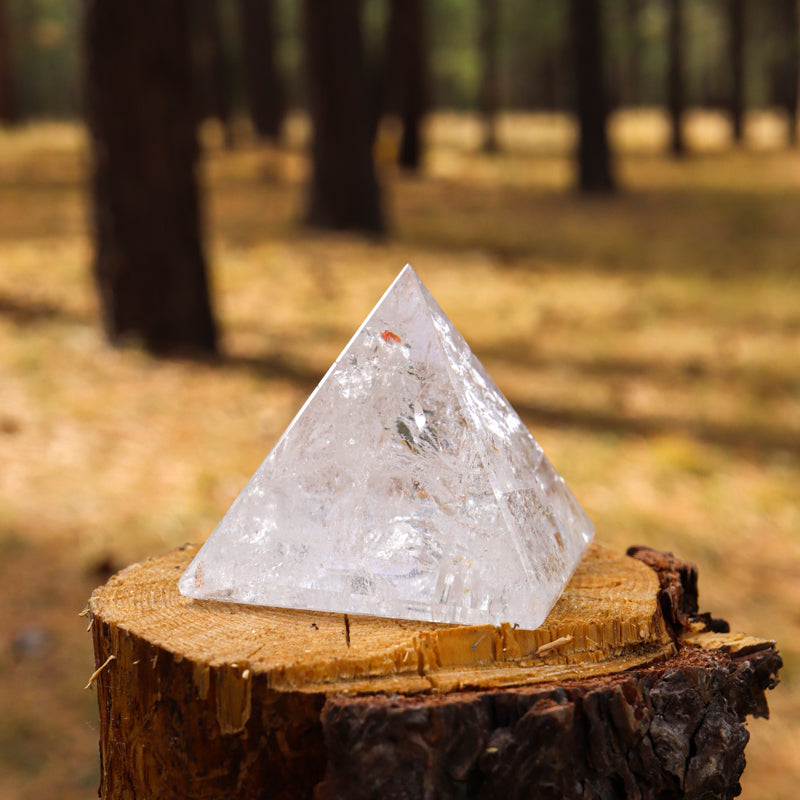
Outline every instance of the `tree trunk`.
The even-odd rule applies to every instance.
[[[424,11],[423,0],[390,0],[384,52],[375,66],[370,111],[370,139],[375,141],[382,117],[388,113],[398,115],[401,125],[401,135],[397,156],[398,165],[405,170],[415,171],[420,167],[422,159],[421,124],[428,105],[427,96]]]
[[[779,29],[777,33],[783,40],[778,67],[778,92],[781,104],[786,110],[788,121],[788,140],[790,145],[795,146],[798,140],[798,93],[800,89],[798,85],[798,70],[800,66],[800,54],[798,50],[798,40],[800,36],[800,26],[798,22],[797,0],[780,0],[776,9],[778,15]]]
[[[231,139],[230,126],[232,108],[231,83],[228,65],[226,60],[219,9],[218,0],[191,0],[189,7],[192,22],[191,49],[193,65],[193,83],[197,120],[218,119],[225,128],[227,140]]]
[[[198,154],[192,98],[186,3],[181,0],[121,0],[112,3],[99,0],[85,0],[86,104],[92,147],[92,192],[95,244],[94,268],[107,335],[116,343],[128,337],[139,338],[147,348],[156,353],[190,350],[214,351],[216,339],[200,237],[198,199],[195,169]]]
[[[498,58],[499,28],[499,3],[495,0],[479,0],[480,23],[479,28],[479,48],[482,70],[479,97],[479,106],[484,126],[482,148],[485,153],[494,153],[498,151],[497,123],[497,114],[499,106],[499,81]]]
[[[625,7],[625,13],[627,29],[628,47],[627,74],[628,82],[628,101],[632,107],[639,106],[642,102],[642,39],[640,31],[640,24],[642,5],[642,0],[626,0]]]
[[[598,0],[571,0],[570,4],[576,84],[576,101],[579,132],[578,156],[579,186],[582,191],[590,193],[607,193],[614,190],[615,184],[612,173],[607,131],[608,106],[603,65],[601,12]]]
[[[730,85],[729,112],[731,120],[733,141],[737,143],[742,143],[744,131],[744,46],[745,35],[744,12],[744,0],[728,0],[731,81]]]
[[[390,47],[397,55],[393,60],[397,66],[397,78],[393,82],[398,93],[397,104],[402,126],[402,132],[397,162],[401,168],[414,171],[420,167],[422,159],[421,124],[428,105],[427,97],[425,28],[423,0],[391,0],[391,12],[389,26],[391,41]]]
[[[239,16],[244,57],[244,70],[251,118],[255,129],[260,137],[275,140],[279,139],[285,112],[285,98],[276,63],[275,9],[273,0],[239,0]]]
[[[336,230],[352,229],[372,233],[383,233],[384,225],[379,192],[371,150],[371,137],[368,95],[361,28],[359,0],[344,0],[334,3],[323,0],[304,0],[304,33],[306,56],[309,109],[313,128],[312,147],[313,166],[307,220],[311,226]]]
[[[669,0],[670,12],[668,36],[668,51],[669,55],[668,78],[668,102],[671,124],[671,151],[673,155],[679,157],[685,154],[685,147],[682,122],[684,107],[683,52],[683,0]]]
[[[508,626],[454,626],[188,600],[177,593],[177,580],[196,550],[190,546],[126,569],[94,593],[89,605],[97,668],[89,683],[96,681],[100,714],[101,798],[300,798],[364,800],[392,798],[599,797],[726,798],[736,796],[748,735],[743,723],[747,714],[768,715],[764,692],[773,686],[781,662],[772,642],[721,632],[726,624],[697,613],[697,573],[693,567],[669,555],[638,547],[628,558],[593,546],[542,628],[527,632]]]
[[[12,56],[12,37],[6,0],[0,0],[0,124],[12,124],[18,121],[18,113]]]

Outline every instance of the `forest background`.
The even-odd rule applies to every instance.
[[[82,108],[80,56],[80,4],[72,0],[3,0],[12,32],[11,55],[21,117],[74,118]],[[503,0],[499,5],[498,57],[500,64],[500,98],[505,109],[571,110],[573,95],[566,4],[557,0]],[[666,74],[668,59],[669,4],[658,0],[605,0],[603,21],[607,80],[614,105],[663,106],[666,102]],[[482,74],[477,43],[481,26],[480,3],[457,0],[431,0],[426,5],[430,80],[434,104],[442,109],[475,109]],[[727,29],[728,5],[718,0],[695,0],[684,4],[683,41],[686,81],[686,104],[692,107],[725,108],[732,79]],[[777,2],[747,3],[747,67],[745,73],[747,105],[752,108],[770,108],[779,102],[779,63],[785,43],[785,27],[776,11]],[[291,107],[303,104],[301,4],[292,0],[276,0],[276,57]],[[243,59],[237,3],[216,3],[224,56],[231,75],[231,90],[238,107],[244,107]],[[364,33],[368,50],[380,49],[388,5],[374,0],[364,4]]]
[[[98,780],[96,697],[83,687],[94,666],[81,611],[92,588],[128,563],[207,536],[348,338],[405,262],[411,262],[525,420],[596,524],[599,541],[620,551],[636,542],[672,551],[699,564],[702,607],[747,632],[776,638],[785,663],[781,684],[770,696],[772,720],[752,720],[743,798],[794,798],[800,779],[800,155],[792,140],[797,114],[797,8],[783,0],[695,0],[681,4],[681,154],[675,155],[670,50],[674,0],[605,0],[599,2],[613,191],[578,192],[576,63],[568,4],[557,0],[503,0],[497,7],[495,152],[486,152],[486,2],[432,0],[425,3],[426,102],[420,163],[412,170],[398,168],[399,120],[383,119],[372,152],[388,221],[383,236],[312,229],[303,224],[313,166],[301,4],[283,0],[275,5],[275,54],[285,111],[276,136],[259,137],[249,104],[239,2],[195,2],[189,38],[199,143],[200,229],[220,339],[216,354],[154,354],[135,337],[110,340],[92,265],[98,248],[92,183],[93,147],[86,125],[84,9],[93,4],[62,0],[0,0],[0,232],[0,608],[0,798],[94,797]],[[366,61],[381,61],[391,4],[370,0],[362,3]],[[743,34],[739,48],[732,33],[738,13]],[[737,76],[742,125],[737,138]]]

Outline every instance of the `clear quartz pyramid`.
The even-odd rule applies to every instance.
[[[406,266],[350,341],[181,577],[179,591],[193,598],[465,624],[513,622],[525,628],[539,627],[566,585],[595,529],[522,421],[411,267]]]

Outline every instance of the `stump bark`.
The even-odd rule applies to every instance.
[[[748,733],[743,723],[747,715],[768,716],[765,691],[776,684],[781,661],[773,642],[728,632],[726,623],[697,612],[697,569],[669,554],[633,547],[625,557],[592,547],[542,628],[527,632],[508,626],[455,626],[188,600],[177,592],[177,580],[196,551],[189,546],[124,570],[92,594],[89,607],[97,670],[94,676],[100,710],[101,798],[364,798],[726,798],[738,795]]]

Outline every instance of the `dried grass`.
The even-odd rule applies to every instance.
[[[777,146],[780,119],[767,115],[751,119],[752,149],[730,150],[719,117],[693,114],[688,135],[700,153],[680,163],[663,158],[664,121],[656,112],[640,112],[614,120],[625,192],[608,201],[583,200],[570,192],[572,126],[563,118],[509,116],[502,121],[508,149],[493,159],[475,154],[477,124],[470,118],[441,115],[430,123],[431,150],[423,178],[406,178],[382,167],[394,232],[384,243],[347,236],[306,235],[297,224],[303,197],[305,127],[295,119],[292,145],[282,153],[246,141],[232,153],[213,146],[204,166],[210,255],[225,355],[218,362],[154,361],[135,348],[111,350],[101,338],[89,268],[83,132],[75,126],[49,125],[0,134],[0,548],[8,565],[18,564],[1,595],[14,603],[36,562],[51,552],[81,589],[95,565],[124,563],[207,535],[344,343],[403,263],[410,260],[523,416],[597,524],[599,540],[620,549],[635,542],[672,550],[699,563],[703,607],[731,620],[735,628],[777,639],[786,662],[782,685],[770,697],[774,720],[753,723],[744,798],[793,798],[800,779],[800,491],[800,155]],[[39,607],[30,597],[4,625],[2,642],[10,641],[26,616],[56,625],[83,681],[92,668],[88,640],[78,619],[71,628],[43,596]],[[93,744],[94,731],[75,725],[86,710],[78,685],[41,685],[34,669],[38,689],[62,734]],[[56,786],[63,797],[85,795],[85,765],[80,787],[48,782],[76,752],[55,747],[44,771],[24,766],[0,782],[8,797]],[[37,725],[5,688],[0,694],[0,719],[26,719],[26,731]],[[0,682],[26,680],[6,650],[0,656]],[[0,732],[0,749],[16,738]]]

